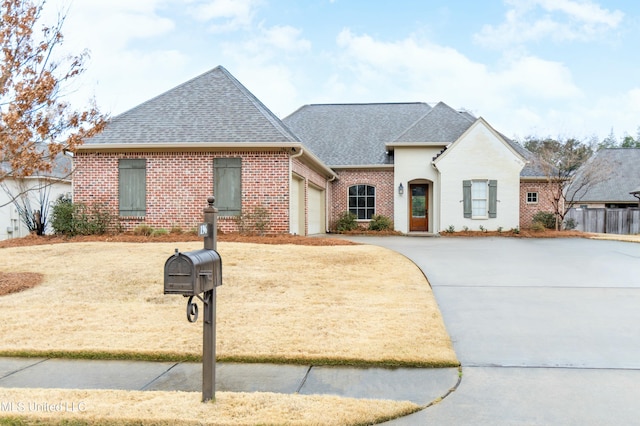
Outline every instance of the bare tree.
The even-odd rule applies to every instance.
[[[44,180],[37,179],[35,185],[29,185],[27,180],[21,179],[16,182],[17,189],[12,191],[5,182],[0,184],[4,192],[13,199],[13,203],[21,220],[30,232],[39,235],[44,235],[48,220],[50,206],[49,199],[52,182]],[[13,195],[14,192],[18,192],[18,196]]]
[[[554,210],[553,212],[556,218],[556,231],[564,222],[565,216],[573,205],[580,200],[590,187],[606,177],[610,166],[602,163],[593,157],[595,140],[586,143],[574,138],[570,138],[565,140],[548,138],[540,139],[529,137],[524,141],[524,146],[539,157],[539,168],[545,173],[550,189],[547,195]]]
[[[19,178],[40,172],[49,173],[56,156],[66,150],[72,151],[86,139],[101,131],[106,123],[105,118],[94,105],[85,110],[74,110],[64,99],[64,90],[72,79],[84,71],[83,64],[87,57],[87,51],[75,56],[61,58],[55,51],[64,42],[61,31],[65,16],[59,16],[54,26],[39,25],[45,0],[2,0],[0,16],[0,165],[0,182],[8,176]],[[40,149],[45,144],[47,149]]]

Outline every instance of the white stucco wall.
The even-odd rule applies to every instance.
[[[429,203],[429,232],[433,232],[439,222],[439,211],[438,206],[440,202],[438,189],[439,185],[439,173],[432,165],[433,158],[442,150],[444,146],[438,147],[396,147],[394,151],[394,186],[395,190],[394,201],[394,224],[395,230],[405,233],[409,232],[409,183],[418,180],[422,180],[431,181]],[[402,183],[404,190],[404,194],[399,196],[397,188]]]
[[[452,224],[458,232],[466,226],[471,230],[479,230],[481,225],[488,230],[495,230],[499,227],[508,230],[519,226],[519,208],[520,172],[524,166],[524,161],[507,146],[492,129],[480,119],[470,129],[435,162],[436,166],[441,173],[441,212],[439,229],[440,233]],[[463,218],[463,180],[497,180],[497,218],[478,219]]]
[[[29,234],[27,227],[22,221],[13,203],[9,203],[11,199],[4,189],[0,188],[0,207],[0,225],[0,240],[23,237]],[[71,194],[71,181],[58,181],[50,185],[49,200],[51,206],[61,194]],[[19,184],[13,178],[7,178],[1,184],[6,186],[11,194],[16,195],[20,193]],[[39,197],[37,189],[36,191],[27,193],[33,209],[39,209]],[[38,188],[39,185],[44,185],[45,180],[29,178],[24,181],[28,188]],[[49,234],[53,232],[50,226],[46,226],[45,232]],[[51,214],[51,209],[49,209],[49,219]]]

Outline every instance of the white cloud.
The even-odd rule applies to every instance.
[[[301,30],[295,28],[290,26],[276,26],[263,30],[264,40],[264,44],[271,46],[282,51],[291,52],[305,52],[311,50],[311,44],[308,40],[300,38]]]
[[[619,10],[610,11],[588,0],[505,0],[510,7],[506,13],[504,22],[497,26],[485,25],[480,32],[474,36],[475,41],[487,47],[499,48],[547,39],[551,39],[555,41],[588,41],[618,27],[625,15]]]
[[[261,0],[191,0],[192,5],[189,8],[190,14],[196,19],[204,22],[213,21],[209,29],[214,32],[229,32],[249,28],[255,15],[255,8],[261,4]]]
[[[469,108],[475,113],[483,116],[503,132],[517,132],[547,123],[552,105],[584,101],[585,94],[574,84],[571,72],[563,64],[528,55],[515,56],[506,58],[494,68],[472,60],[453,48],[438,45],[413,37],[393,42],[378,41],[367,35],[355,35],[349,30],[343,30],[337,38],[337,42],[343,53],[336,61],[344,71],[332,74],[321,96],[323,101],[387,102],[392,101],[442,101],[455,108]]]

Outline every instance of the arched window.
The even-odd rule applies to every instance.
[[[348,198],[349,212],[355,214],[358,220],[370,220],[375,213],[375,187],[368,185],[354,185],[349,187],[348,192]]]

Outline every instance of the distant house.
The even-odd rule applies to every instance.
[[[631,193],[640,187],[640,148],[612,148],[599,150],[592,160],[583,167],[587,168],[595,165],[604,172],[582,189],[569,188],[569,191],[577,193],[574,199],[574,207],[603,208],[613,208],[638,207],[638,200]],[[582,169],[576,177],[576,182],[580,183],[580,173],[585,173]]]
[[[72,188],[71,174],[72,170],[72,159],[66,155],[60,154],[55,159],[51,173],[41,173],[21,178],[15,178],[10,175],[0,182],[0,240],[23,237],[29,234],[29,229],[22,219],[18,206],[23,208],[27,207],[33,212],[43,210],[41,203],[45,206],[44,210],[51,215],[51,207],[60,196],[71,196]],[[45,233],[49,234],[53,232],[51,226],[45,226]]]
[[[392,218],[397,231],[437,233],[452,226],[456,229],[506,229],[529,225],[521,219],[540,206],[538,190],[545,190],[543,178],[530,153],[492,128],[485,120],[441,103],[434,106],[424,103],[305,105],[281,121],[225,69],[220,66],[112,119],[103,133],[85,142],[75,154],[74,195],[75,201],[105,203],[118,214],[121,226],[128,231],[143,223],[154,227],[191,229],[202,219],[200,213],[207,196],[214,194],[220,214],[219,225],[222,231],[234,231],[267,211],[270,233],[316,234],[328,231],[340,214],[350,210],[364,226],[377,214]]]

